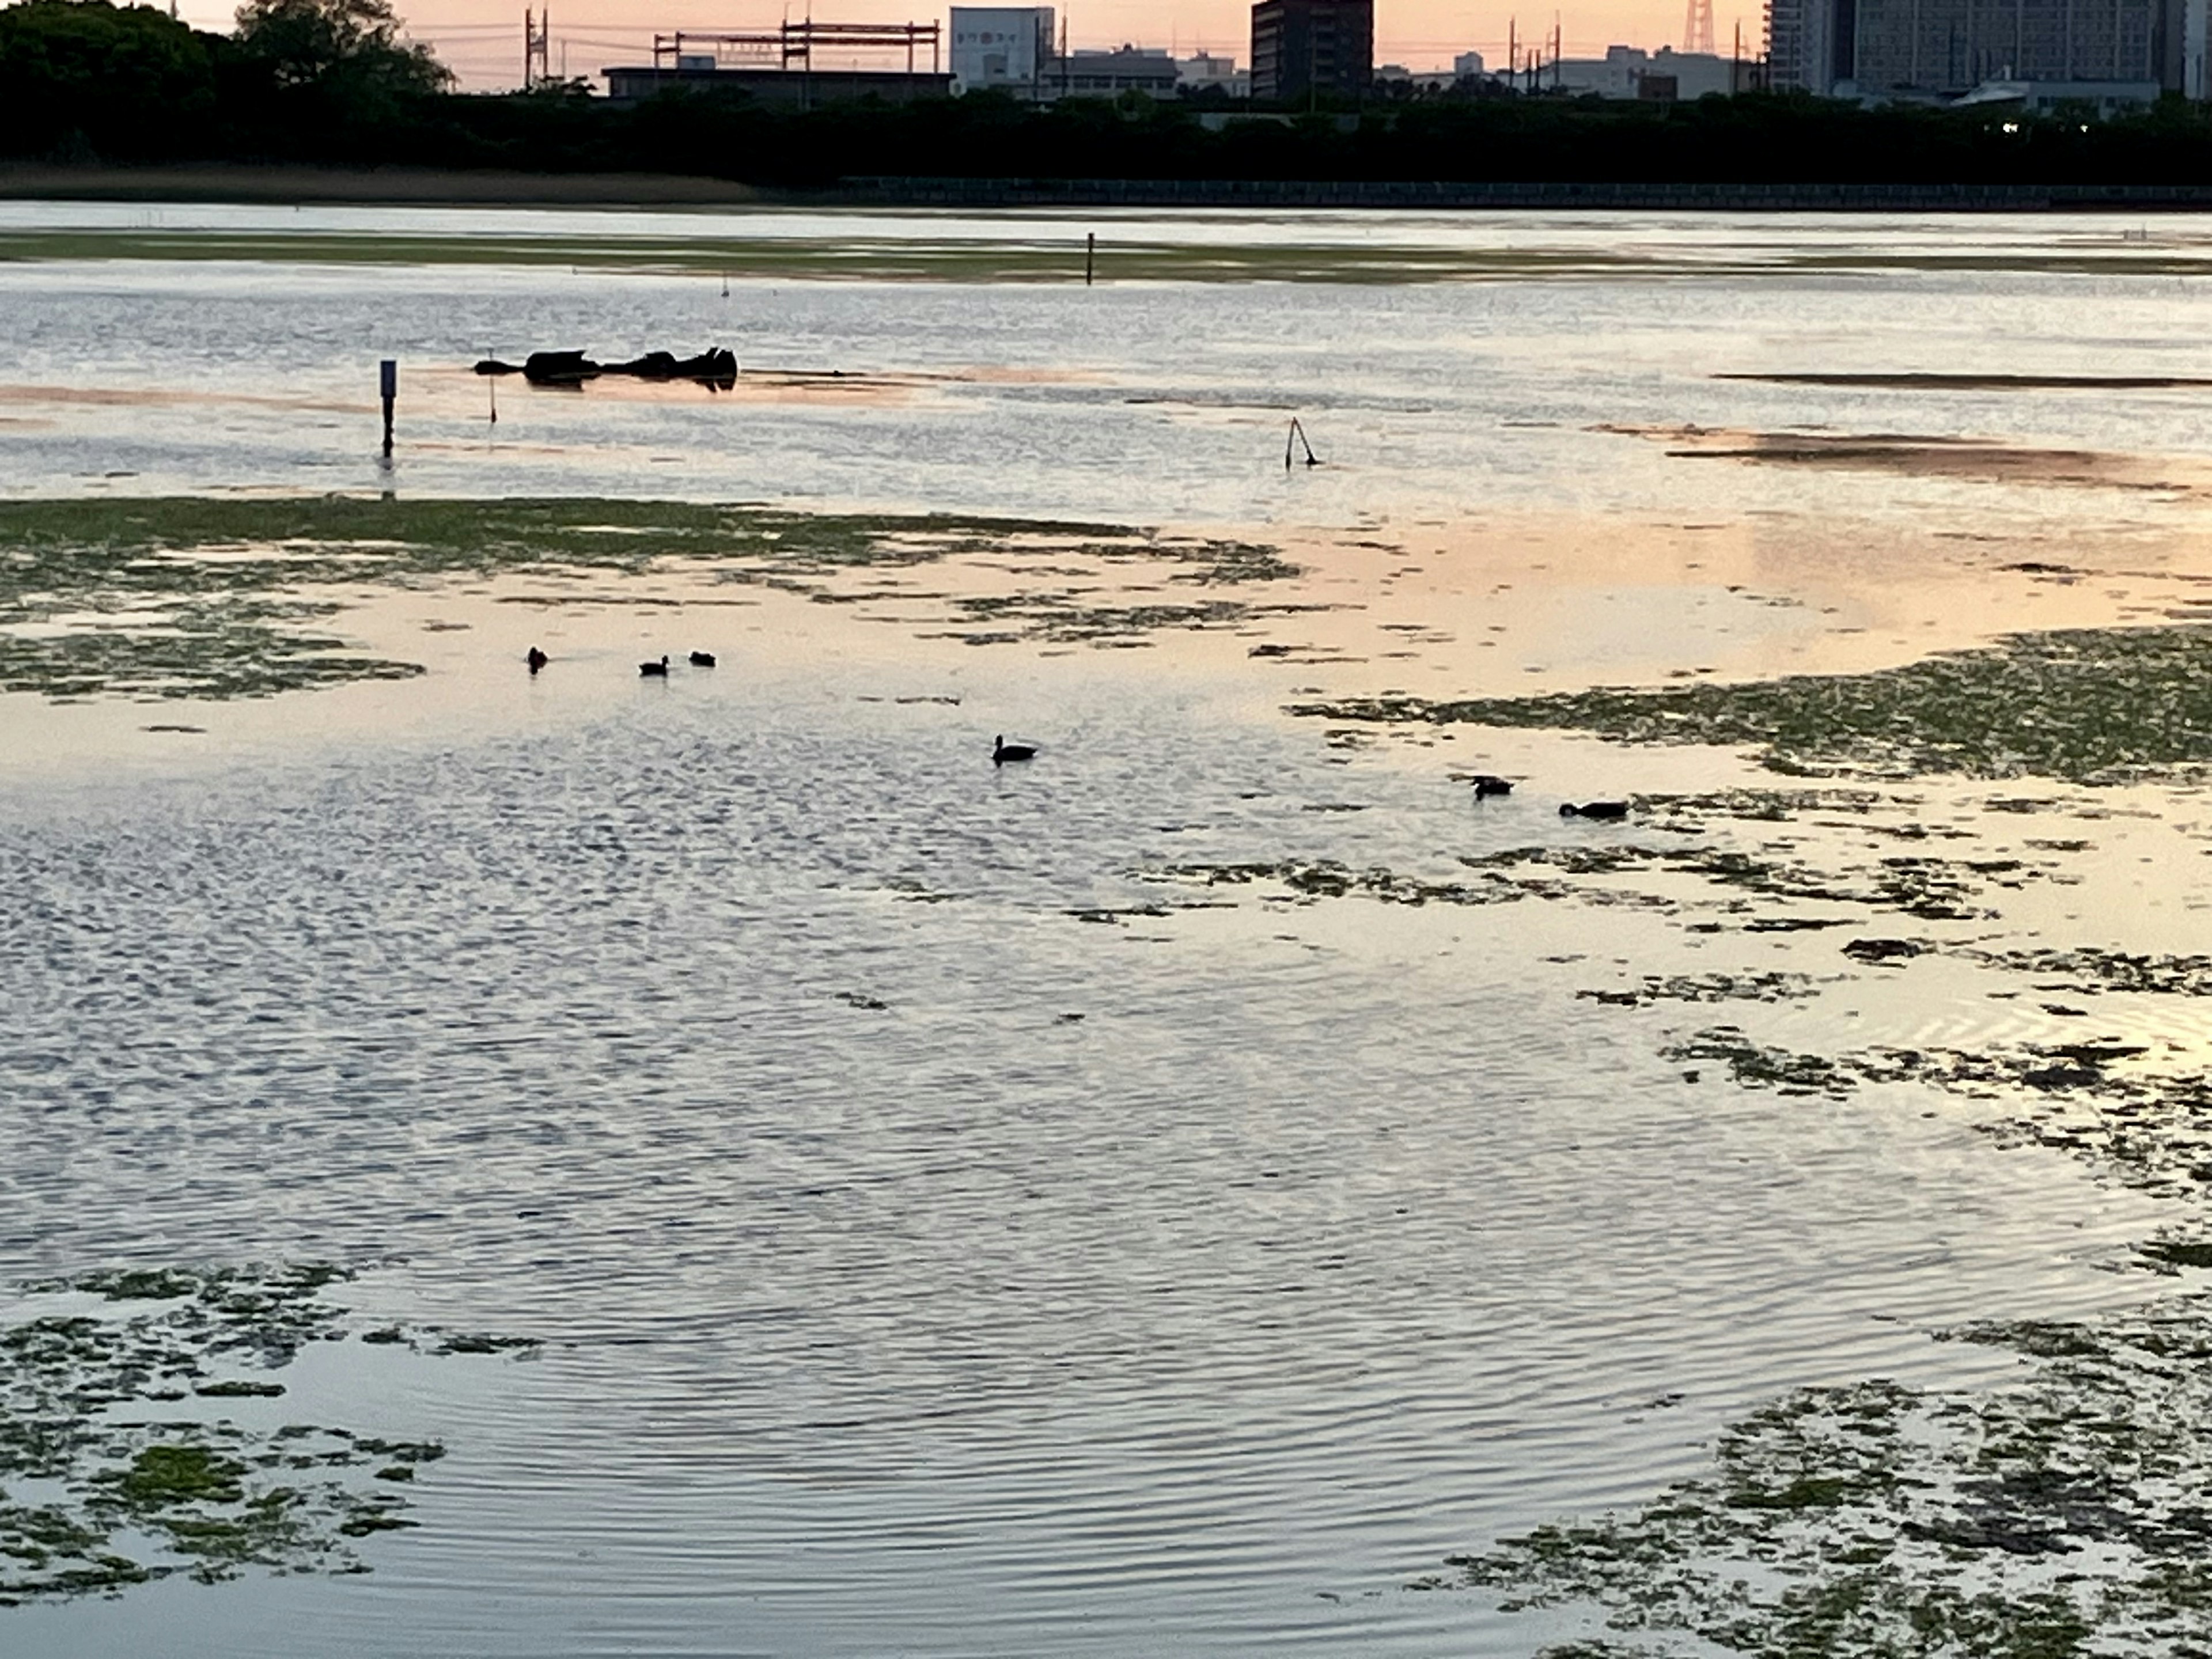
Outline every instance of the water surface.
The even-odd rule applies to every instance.
[[[188,258],[110,246],[0,266],[12,356],[0,489],[11,496],[344,490],[723,500],[1237,530],[1291,548],[1304,571],[1237,596],[1314,606],[1110,642],[945,637],[952,599],[1094,582],[1013,549],[846,586],[718,594],[674,568],[570,586],[478,578],[363,586],[331,626],[428,667],[407,684],[173,706],[0,699],[0,982],[11,1017],[0,1048],[0,1269],[18,1279],[126,1262],[339,1261],[362,1329],[386,1318],[538,1338],[536,1358],[392,1376],[356,1340],[308,1352],[296,1400],[449,1446],[411,1494],[420,1529],[370,1540],[368,1575],[186,1584],[0,1611],[24,1651],[269,1654],[1532,1652],[1595,1614],[1503,1615],[1487,1594],[1413,1589],[1449,1555],[1559,1516],[1631,1504],[1701,1466],[1716,1430],[1789,1388],[1869,1378],[1988,1388],[2018,1360],[1929,1335],[1967,1319],[2082,1318],[2154,1295],[2132,1247],[2196,1213],[2054,1146],[1993,1145],[1982,1108],[1918,1083],[1781,1097],[1667,1058],[1668,1045],[1723,1021],[1796,1049],[2193,1035],[2180,999],[2111,997],[2087,1012],[1963,955],[1871,969],[1838,947],[1870,934],[2187,951],[2203,893],[2201,797],[2160,782],[2004,807],[2036,786],[1927,779],[1770,823],[1714,814],[1698,833],[1561,820],[1562,799],[1778,785],[1741,757],[1535,732],[1369,733],[1279,712],[1295,690],[1474,692],[1780,669],[1793,652],[1879,665],[2045,613],[2110,622],[2200,581],[2194,392],[1778,386],[1715,374],[1855,369],[2187,374],[2202,334],[2195,287],[2100,220],[1749,221],[1394,216],[1116,222],[1129,240],[1257,248],[1292,262],[1376,245],[1453,252],[1481,281],[1037,283],[718,276],[613,260],[626,242],[1031,245],[1073,233],[1054,219],[313,210],[301,235],[445,239],[455,258],[286,258],[281,214],[4,204],[0,233],[203,237]],[[1974,897],[1949,921],[1660,872],[1476,903],[1284,883],[1312,867],[1462,884],[1485,857],[1696,844],[1863,873],[1900,854],[1942,860]],[[1681,429],[1927,435],[2118,457],[2159,483],[1689,456]],[[758,369],[846,369],[854,383],[543,392],[466,374],[479,352],[717,343]],[[1790,975],[1790,994],[1607,1003],[1647,974],[1742,981]],[[379,355],[403,359],[403,445],[380,470],[365,389]],[[595,248],[574,268],[458,257],[489,235]],[[721,665],[641,684],[634,659],[702,643]],[[1296,410],[1329,465],[1285,473],[1275,447]],[[1479,765],[1523,780],[1480,808],[1451,774]],[[996,732],[1043,745],[1033,765],[993,769]],[[2200,222],[2170,219],[2156,246],[2194,259]],[[535,685],[516,659],[538,638],[556,659]]]

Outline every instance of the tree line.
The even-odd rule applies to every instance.
[[[22,160],[143,164],[206,161],[682,173],[786,189],[826,188],[850,177],[1783,184],[2212,184],[2212,124],[2202,107],[2172,100],[2125,119],[1902,107],[1871,111],[1797,94],[1752,94],[1672,105],[1538,96],[1462,96],[1301,111],[1267,120],[1201,121],[1217,105],[1079,99],[1034,106],[993,94],[896,105],[861,100],[799,111],[726,94],[675,89],[632,106],[614,106],[578,82],[507,94],[462,94],[429,50],[405,40],[388,0],[248,0],[229,35],[198,31],[152,7],[89,0],[25,0],[0,10],[0,155]]]

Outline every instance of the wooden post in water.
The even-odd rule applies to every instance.
[[[1092,285],[1095,258],[1096,233],[1086,233],[1085,286]]]
[[[397,360],[386,359],[380,362],[380,384],[383,418],[383,434],[382,453],[387,459],[392,453],[394,409],[397,385]]]

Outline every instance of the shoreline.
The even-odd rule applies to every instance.
[[[647,206],[751,204],[768,198],[754,187],[732,181],[690,175],[642,173],[541,173],[498,170],[406,168],[347,169],[305,166],[209,163],[168,167],[0,165],[0,199],[364,204]]]
[[[170,167],[0,164],[0,199],[458,205],[699,206],[766,205],[966,209],[1081,207],[1630,211],[1671,209],[1728,212],[1942,212],[2197,211],[2212,209],[2212,184],[1802,184],[1626,181],[1511,182],[993,179],[862,176],[823,191],[775,191],[706,176],[653,173],[570,173],[417,168],[330,168],[290,165],[198,163]]]

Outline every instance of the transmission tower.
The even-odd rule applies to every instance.
[[[1683,52],[1711,54],[1716,52],[1716,32],[1711,0],[1687,0],[1684,35]]]

